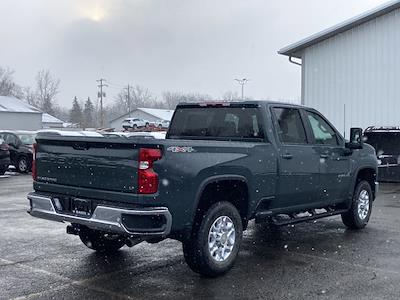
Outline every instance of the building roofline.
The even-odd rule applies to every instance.
[[[29,114],[43,114],[43,112],[39,111],[1,111],[0,109],[0,113],[14,113],[18,114],[22,113]]]
[[[394,0],[379,6],[373,9],[340,23],[325,30],[319,32],[281,49],[278,52],[278,54],[295,57],[297,58],[301,58],[301,51],[313,45],[323,41],[332,37],[338,34],[342,33],[362,24],[389,13],[396,9],[400,8],[400,0]]]
[[[148,109],[152,109],[166,111],[173,111],[173,109],[165,109],[149,108],[143,108],[139,107],[137,108],[136,108],[127,113],[124,114],[109,121],[110,122],[112,122],[122,117],[128,116],[130,114],[135,111],[139,110],[143,112],[152,115],[144,110]],[[156,117],[155,115],[154,117]]]

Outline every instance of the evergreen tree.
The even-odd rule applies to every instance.
[[[94,126],[93,118],[94,114],[94,108],[93,104],[90,99],[90,97],[89,96],[87,100],[85,103],[83,114],[83,124],[85,128]]]
[[[75,97],[73,101],[72,110],[71,108],[70,115],[70,122],[74,124],[78,124],[79,127],[82,126],[82,110],[80,105],[77,99],[77,97]]]

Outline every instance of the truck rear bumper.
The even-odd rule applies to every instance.
[[[133,236],[164,237],[168,236],[171,230],[172,222],[172,217],[168,209],[164,207],[133,209],[125,209],[113,207],[101,206],[97,206],[90,218],[77,216],[70,214],[61,213],[56,209],[51,197],[34,193],[30,193],[27,197],[30,202],[30,208],[27,212],[32,216],[53,221],[66,222],[83,225],[95,229],[106,231],[111,233],[115,233]]]

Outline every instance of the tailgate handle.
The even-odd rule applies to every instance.
[[[90,147],[86,144],[77,144],[77,143],[72,146],[75,150],[88,150],[89,148]]]
[[[285,154],[284,155],[283,153],[282,158],[285,159],[289,160],[293,158],[293,155],[288,153]]]

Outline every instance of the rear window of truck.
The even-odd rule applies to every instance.
[[[177,139],[200,139],[242,141],[263,141],[264,137],[259,109],[252,107],[190,107],[186,108],[178,108],[175,113],[168,134],[168,138]]]

